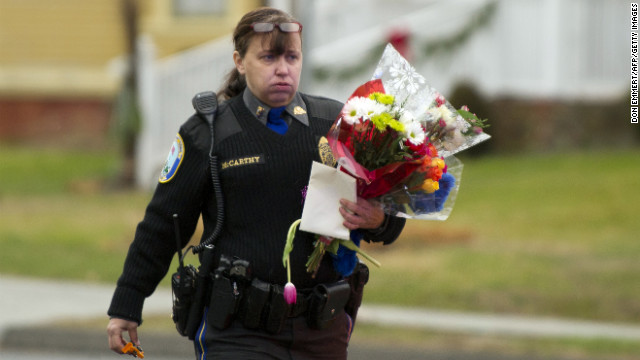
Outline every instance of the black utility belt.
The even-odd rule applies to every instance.
[[[348,282],[344,280],[328,284],[320,284],[311,289],[302,290],[297,293],[297,302],[293,304],[287,304],[284,297],[284,286],[269,283],[256,278],[252,278],[249,263],[245,261],[236,259],[232,260],[222,254],[218,267],[213,274],[213,281],[207,316],[209,324],[220,330],[228,328],[235,319],[240,320],[245,327],[251,329],[263,329],[271,333],[279,333],[287,318],[305,316],[309,327],[316,329],[323,329],[329,327],[344,310],[350,298],[351,288]]]

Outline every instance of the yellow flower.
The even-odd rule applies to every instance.
[[[394,130],[398,132],[404,132],[405,130],[405,125],[402,123],[394,119],[391,119],[388,125]]]
[[[421,187],[427,193],[432,193],[439,189],[439,183],[436,181],[431,180],[433,179],[427,178],[423,183]]]
[[[384,132],[390,123],[393,118],[390,114],[386,113],[380,113],[382,114],[377,114],[371,117],[371,121],[379,132]]]
[[[443,159],[439,158],[433,158],[431,162],[431,166],[433,167],[437,167],[441,169],[444,169],[445,165],[445,161]]]
[[[394,96],[390,94],[386,94],[378,92],[375,92],[371,94],[370,93],[369,98],[378,102],[385,105],[392,105],[394,102]]]

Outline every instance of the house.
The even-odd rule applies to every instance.
[[[159,57],[163,57],[192,47],[230,33],[241,15],[265,2],[257,0],[94,0],[89,1],[69,0],[0,0],[0,142],[52,143],[76,146],[93,146],[105,143],[109,131],[112,105],[123,84],[129,50],[127,29],[133,27],[153,40]]]

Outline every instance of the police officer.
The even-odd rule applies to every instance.
[[[282,287],[288,279],[281,259],[287,232],[292,222],[300,218],[312,161],[322,161],[319,149],[326,134],[342,108],[342,103],[330,99],[307,95],[297,91],[302,62],[301,37],[302,25],[289,15],[273,8],[260,8],[246,14],[238,23],[233,35],[235,65],[219,95],[222,100],[215,116],[213,148],[210,127],[201,117],[194,115],[179,130],[153,196],[132,242],[108,312],[110,319],[107,330],[111,349],[119,353],[125,344],[123,333],[127,332],[132,342],[139,344],[137,329],[141,321],[143,303],[167,272],[176,248],[172,215],[179,214],[184,247],[194,231],[201,215],[204,226],[203,240],[209,237],[220,220],[211,181],[209,152],[215,153],[220,162],[218,169],[224,202],[222,229],[216,239],[213,254],[214,268],[222,269],[224,261],[241,260],[249,270],[242,282],[231,279],[229,294],[211,292],[194,341],[197,359],[225,358],[344,359],[353,324],[351,317],[342,309],[349,298],[341,275],[334,269],[331,256],[325,256],[316,274],[306,272],[305,262],[313,250],[314,235],[298,230],[291,255],[292,278],[298,289],[298,301],[295,306],[282,305]],[[398,237],[405,221],[385,214],[375,202],[359,198],[357,202],[343,201],[335,206],[344,218],[344,227],[360,232],[365,241],[391,243]],[[222,303],[216,297],[227,296],[236,301],[224,322],[219,322]],[[328,297],[333,304],[325,304]]]

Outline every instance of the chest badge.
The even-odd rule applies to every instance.
[[[318,150],[320,158],[323,164],[330,166],[335,167],[336,163],[336,160],[326,137],[322,136],[318,143]]]

